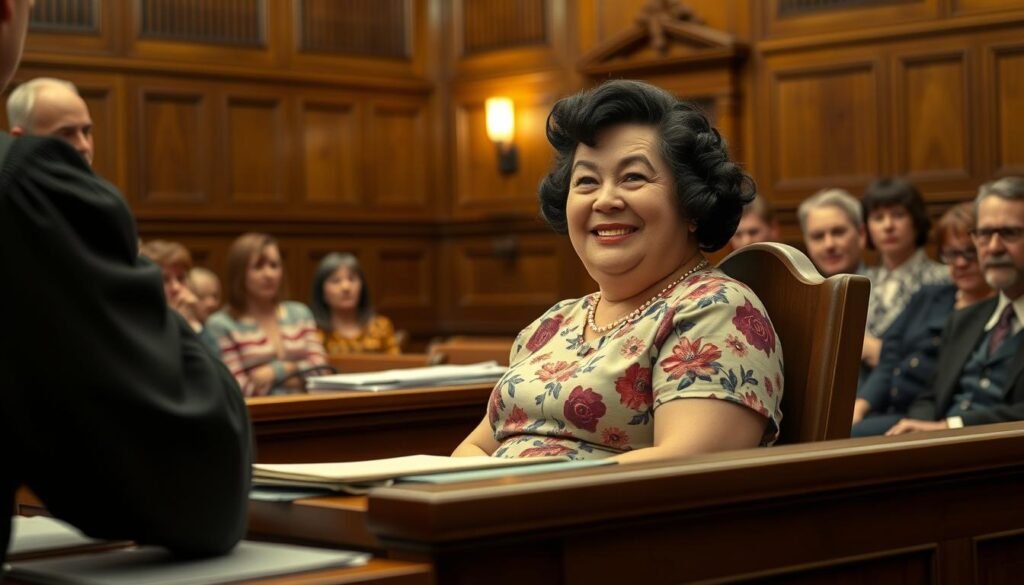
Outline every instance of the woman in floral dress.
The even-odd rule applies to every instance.
[[[547,135],[557,152],[555,168],[540,185],[541,214],[553,228],[568,235],[579,257],[600,289],[584,298],[561,301],[521,332],[511,349],[509,370],[493,390],[484,419],[453,453],[457,456],[484,454],[503,457],[565,455],[577,459],[612,457],[623,463],[683,457],[693,454],[771,444],[778,435],[783,387],[781,345],[758,297],[743,284],[710,267],[701,252],[719,250],[732,237],[745,204],[753,199],[754,182],[728,158],[723,140],[699,110],[646,83],[611,80],[598,88],[560,101],[549,116]]]

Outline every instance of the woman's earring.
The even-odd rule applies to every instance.
[[[688,228],[691,233],[696,231],[697,230],[697,226],[695,223],[691,221],[689,224]]]

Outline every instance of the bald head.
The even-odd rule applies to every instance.
[[[21,84],[12,93],[7,102],[8,117],[11,125],[11,133],[15,135],[38,135],[62,138],[72,145],[91,166],[93,159],[93,150],[92,121],[86,104],[77,91],[74,85],[67,81],[50,78],[37,78]]]

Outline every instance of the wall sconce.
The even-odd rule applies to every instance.
[[[517,172],[518,162],[517,150],[513,141],[515,118],[512,98],[502,97],[487,98],[485,103],[487,135],[490,140],[495,143],[498,155],[498,166],[501,173],[507,175]]]

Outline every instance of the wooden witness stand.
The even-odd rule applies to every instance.
[[[372,550],[392,558],[432,563],[438,583],[489,584],[536,582],[567,584],[721,582],[765,580],[775,583],[1017,583],[1024,550],[1024,506],[1017,506],[1024,480],[1024,422],[890,438],[851,439],[703,456],[681,462],[613,467],[439,486],[413,485],[376,489],[367,497],[323,497],[287,503],[251,503],[251,536]]]
[[[482,419],[493,383],[370,392],[347,391],[318,394],[248,398],[247,402],[254,429],[257,461],[263,463],[301,463],[335,461],[355,461],[408,455],[412,453],[449,455]]]

